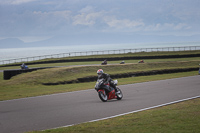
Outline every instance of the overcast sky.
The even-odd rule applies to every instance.
[[[60,35],[83,34],[110,33],[149,35],[168,35],[183,36],[200,35],[200,0],[0,0],[0,39],[9,38],[19,38],[25,42],[29,42],[41,40]]]

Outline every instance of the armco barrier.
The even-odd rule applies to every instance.
[[[193,67],[195,68],[185,68],[169,69],[158,70],[146,71],[134,72],[119,74],[114,74],[110,75],[112,79],[125,78],[131,77],[142,76],[152,75],[161,74],[175,73],[182,72],[195,71],[197,70],[198,72],[199,68],[197,67]],[[97,80],[97,76],[88,76],[90,77],[79,78],[75,79],[77,80],[65,81],[50,83],[43,83],[43,85],[53,85],[68,84],[79,83],[88,82],[92,82]]]
[[[35,71],[40,69],[53,68],[51,67],[44,67],[40,68],[33,68],[22,70],[22,69],[8,70],[4,70],[3,73],[4,80],[8,80],[12,77],[22,73],[25,73]]]

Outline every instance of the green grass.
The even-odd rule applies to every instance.
[[[101,61],[89,61],[87,62],[73,62],[57,63],[52,63],[42,64],[28,65],[29,68],[46,67],[63,66],[68,67],[66,66],[81,65],[100,65],[101,63]],[[162,62],[169,62],[186,61],[200,61],[200,57],[193,57],[189,58],[181,58],[165,59],[144,59],[145,63]],[[20,69],[20,66],[11,66],[7,67],[0,67],[1,70],[16,69]],[[124,60],[126,64],[127,63],[138,63],[139,60]],[[118,64],[122,61],[121,60],[119,61],[108,61],[108,64]]]
[[[0,81],[3,81],[3,72],[0,72]]]
[[[21,84],[36,85],[40,85],[43,83],[54,82],[52,83],[58,82],[76,80],[77,78],[81,78],[91,76],[96,76],[96,71],[101,68],[107,73],[112,74],[118,74],[125,73],[142,71],[157,70],[167,69],[182,68],[198,67],[199,62],[197,61],[191,61],[187,62],[173,62],[153,63],[134,64],[116,65],[110,65],[104,66],[98,65],[94,66],[76,67],[66,67],[56,68],[46,69],[35,71],[30,73],[22,74],[13,77],[9,80],[4,82],[4,84],[11,85]],[[1,86],[1,81],[0,84]]]
[[[200,57],[189,58],[185,58],[163,59],[153,59],[145,60],[146,63],[138,64],[138,60],[127,60],[125,65],[120,65],[118,61],[107,62],[115,65],[108,65],[104,66],[100,65],[84,66],[74,67],[69,65],[81,65],[96,64],[100,64],[100,62],[81,62],[59,63],[48,64],[32,65],[28,66],[31,67],[54,66],[69,66],[67,67],[62,67],[47,69],[39,70],[27,73],[17,75],[13,77],[9,80],[3,80],[3,73],[0,73],[0,100],[5,100],[35,96],[52,94],[72,91],[90,89],[94,87],[95,82],[86,83],[70,84],[63,85],[49,86],[41,85],[44,83],[53,83],[67,81],[76,80],[77,78],[81,78],[91,76],[97,76],[96,71],[101,68],[107,73],[112,74],[118,74],[143,71],[158,70],[166,69],[183,68],[199,67]],[[143,82],[155,80],[166,79],[176,77],[180,77],[196,75],[199,73],[196,71],[194,72],[190,72],[174,74],[170,74],[149,76],[135,77],[122,79],[118,79],[119,81],[119,85],[124,84],[129,84],[139,82]],[[151,55],[174,54],[174,55],[181,54],[193,54],[200,53],[200,51],[186,51],[184,52],[156,52],[148,53],[146,52],[132,54],[134,55],[142,56],[147,55]],[[109,55],[110,56],[128,56],[133,55],[131,54]],[[12,69],[15,67],[0,67],[4,69]],[[106,56],[105,54],[101,56]]]
[[[4,100],[15,99],[20,98],[37,96],[44,95],[59,93],[66,92],[76,91],[80,90],[93,89],[95,84],[95,82],[84,83],[74,84],[61,85],[51,86],[38,85],[34,85],[34,83],[30,84],[20,84],[13,80],[14,81],[8,82],[0,83],[1,88],[0,89],[0,100]],[[118,79],[119,83],[119,85],[128,84],[138,83],[143,82],[147,82],[151,81],[167,79],[174,78],[190,76],[196,75],[199,73],[196,71],[192,71],[194,72],[188,72],[172,74],[157,75],[149,76],[135,77]]]
[[[69,127],[62,128],[42,131],[38,131],[30,132],[31,133],[97,133],[95,132],[102,133],[117,133],[115,132],[124,133],[199,133],[200,131],[200,98],[196,99],[195,99],[162,107],[140,112],[130,114],[114,118],[100,121],[80,124]]]

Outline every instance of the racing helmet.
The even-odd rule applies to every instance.
[[[103,73],[103,71],[104,70],[101,69],[97,70],[98,79],[99,78],[101,78]]]

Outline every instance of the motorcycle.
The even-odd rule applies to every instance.
[[[101,65],[107,65],[107,60],[103,60],[105,61],[102,61]]]
[[[104,79],[98,79],[95,86],[95,89],[98,93],[99,97],[103,102],[107,102],[107,100],[115,99],[120,100],[122,99],[123,95],[121,90],[117,87],[116,86],[117,92],[114,91],[116,90],[112,87],[111,87],[109,83],[107,84],[104,83]],[[114,84],[117,85],[118,81],[116,80],[114,80]]]
[[[24,65],[22,65],[20,66],[22,70],[24,70],[29,69],[27,65],[22,66]]]

